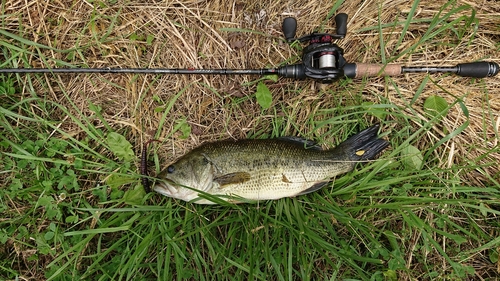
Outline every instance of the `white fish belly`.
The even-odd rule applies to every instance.
[[[314,185],[323,182],[327,182],[332,175],[321,169],[310,171],[305,171],[299,169],[292,171],[258,171],[251,172],[251,178],[247,182],[219,186],[215,183],[213,188],[208,192],[215,195],[237,196],[252,200],[272,200],[287,197],[293,197]]]

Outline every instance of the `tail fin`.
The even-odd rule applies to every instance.
[[[378,138],[377,135],[379,128],[378,124],[365,129],[357,134],[352,136],[342,143],[339,146],[346,151],[351,161],[355,161],[372,160],[379,156],[377,155],[390,145],[388,141]]]

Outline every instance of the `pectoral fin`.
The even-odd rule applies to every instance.
[[[249,180],[250,180],[250,174],[246,172],[234,172],[236,173],[231,173],[227,174],[214,178],[215,182],[219,183],[219,184],[222,189],[225,185],[234,184],[238,184],[243,183]]]

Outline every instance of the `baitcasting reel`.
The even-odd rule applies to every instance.
[[[303,50],[302,63],[293,66],[297,68],[297,74],[294,78],[299,79],[303,79],[307,77],[317,80],[323,83],[331,83],[339,79],[344,77],[344,67],[346,62],[343,56],[344,52],[342,48],[332,42],[332,40],[344,38],[347,32],[347,23],[348,15],[343,12],[335,16],[336,29],[336,34],[322,33],[314,33],[297,38],[295,38],[297,23],[296,19],[291,17],[285,18],[282,25],[282,29],[286,40],[290,43],[295,41],[304,42],[309,42],[309,45]]]

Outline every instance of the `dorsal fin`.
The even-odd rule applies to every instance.
[[[302,145],[303,146],[308,149],[319,150],[323,150],[322,147],[315,142],[311,140],[306,139],[301,137],[289,136],[283,136],[285,137],[280,137],[277,139],[290,142]]]

